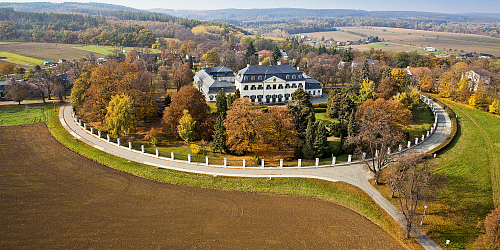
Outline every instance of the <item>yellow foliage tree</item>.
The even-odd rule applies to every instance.
[[[184,110],[183,112],[183,116],[180,118],[178,127],[177,127],[179,135],[182,139],[186,142],[192,141],[194,138],[194,132],[196,121],[194,121],[190,114],[188,110]]]
[[[435,81],[433,77],[429,75],[424,75],[419,79],[419,83],[422,91],[431,92],[435,89],[435,86],[434,81]]]
[[[489,112],[495,114],[500,115],[500,102],[499,100],[495,100],[489,107]]]
[[[210,50],[202,56],[203,61],[204,59],[205,64],[209,66],[209,67],[213,67],[218,65],[219,58],[217,52],[213,51],[214,50]]]
[[[406,78],[406,74],[403,70],[399,68],[396,68],[391,71],[391,73],[392,77],[396,79],[398,83],[398,87],[399,85],[400,87]]]
[[[113,96],[107,108],[107,112],[105,118],[108,129],[113,135],[118,136],[123,135],[127,136],[131,132],[135,131],[137,124],[137,120],[135,116],[135,111],[133,106],[133,102],[130,96],[123,94],[120,94]]]

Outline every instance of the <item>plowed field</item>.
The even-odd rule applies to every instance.
[[[174,249],[376,249],[402,249],[402,245],[387,233],[364,217],[348,209],[330,202],[306,198],[210,189],[162,183],[123,173],[96,163],[69,150],[54,140],[43,123],[27,125],[0,127],[0,248],[7,249],[101,248]]]

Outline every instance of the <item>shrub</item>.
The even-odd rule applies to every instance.
[[[314,109],[315,113],[326,113],[326,108],[316,108]]]
[[[192,144],[190,145],[191,151],[191,153],[194,154],[198,154],[201,150],[201,146],[200,146],[196,144]]]
[[[258,165],[262,164],[261,163],[261,162],[260,158],[256,155],[254,155],[253,160],[254,163]]]
[[[316,108],[327,108],[327,103],[313,103],[313,107]]]
[[[500,102],[499,100],[495,100],[489,107],[489,112],[495,114],[500,115]]]
[[[150,143],[154,146],[156,147],[159,143],[159,141],[156,137],[152,137],[154,138],[151,138]]]

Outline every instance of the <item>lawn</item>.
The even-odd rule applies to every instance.
[[[318,120],[320,120],[324,122],[324,124],[328,126],[329,124],[333,122],[337,122],[338,120],[334,118],[330,118],[328,117],[326,112],[322,113],[315,113],[315,118]]]
[[[428,131],[434,122],[434,117],[431,111],[425,104],[421,103],[420,107],[415,115],[413,124],[409,126],[409,130],[408,131],[410,136],[410,140],[413,140],[415,138],[419,138]]]
[[[0,45],[10,44],[14,44],[19,42],[0,42]]]
[[[500,117],[483,112],[461,104],[455,103],[445,99],[439,99],[448,105],[458,117],[458,130],[455,138],[445,150],[438,153],[438,158],[434,161],[437,166],[436,172],[445,175],[449,182],[446,189],[439,192],[437,201],[428,204],[424,224],[422,228],[432,239],[441,245],[447,240],[451,240],[453,249],[470,249],[480,232],[476,227],[478,222],[483,219],[495,207],[494,196],[498,197],[498,159],[500,159],[500,147],[496,146],[500,141]],[[385,197],[389,199],[391,190],[386,186],[378,187]],[[494,185],[493,189],[497,193],[492,192],[492,182]],[[397,200],[391,199],[394,204]]]
[[[43,65],[44,61],[44,60],[37,59],[12,53],[0,51],[0,57],[4,57],[6,58],[2,59],[4,61],[20,65],[34,67],[32,66],[39,65]]]
[[[37,122],[45,121],[44,110],[43,108],[31,108],[22,106],[18,107],[9,106],[0,108],[0,126],[10,126],[28,124],[32,123]]]

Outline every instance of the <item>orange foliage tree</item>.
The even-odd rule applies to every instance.
[[[380,98],[376,100],[369,99],[359,106],[356,115],[357,115],[357,119],[361,121],[380,122],[388,124],[391,128],[403,131],[406,126],[410,125],[412,119],[412,115],[411,111],[406,108],[401,102],[394,100],[387,100]]]
[[[209,113],[211,108],[206,103],[204,96],[200,91],[193,87],[189,86],[185,86],[172,96],[172,102],[170,106],[165,108],[163,115],[164,131],[175,137],[179,136],[177,128],[180,119],[183,115],[183,110],[188,110],[194,121],[196,121],[195,132],[195,138],[207,140],[211,138],[214,119]]]

